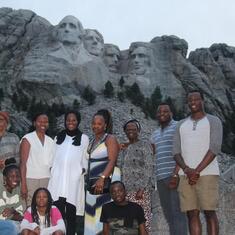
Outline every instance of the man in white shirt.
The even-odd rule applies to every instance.
[[[215,210],[218,204],[218,191],[219,169],[216,155],[220,152],[222,141],[222,124],[219,118],[205,113],[204,109],[203,96],[199,91],[193,91],[188,94],[188,105],[191,111],[191,115],[187,118],[183,120],[178,124],[174,138],[173,151],[174,157],[177,163],[182,168],[179,172],[180,180],[178,191],[179,190],[181,210],[187,212],[189,223],[190,235],[202,235],[200,216],[200,210],[204,211],[207,224],[207,230],[209,235],[219,235],[219,225]]]

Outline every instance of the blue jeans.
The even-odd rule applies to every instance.
[[[8,220],[0,220],[0,234],[3,235],[16,235],[18,234],[17,231],[16,227],[12,221]]]
[[[169,182],[171,177],[170,177],[157,181],[157,187],[159,194],[161,206],[163,210],[164,215],[169,226],[170,234],[173,235],[187,235],[188,230],[186,214],[181,212],[180,210],[180,206],[178,193],[176,189],[170,189],[168,188],[168,184]]]

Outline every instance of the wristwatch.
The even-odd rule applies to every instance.
[[[107,178],[104,176],[106,175],[104,175],[99,176],[103,179]]]

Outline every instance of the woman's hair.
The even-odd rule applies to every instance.
[[[81,116],[80,113],[74,110],[69,110],[71,111],[67,111],[64,116],[64,124],[66,129],[66,120],[69,114],[74,114],[75,115],[78,122],[78,123],[77,127],[79,125],[81,120]]]
[[[106,126],[105,132],[111,134],[112,134],[113,128],[112,117],[110,112],[106,109],[101,109],[97,111],[94,116],[95,116],[99,115],[103,117],[105,122]]]
[[[16,169],[19,170],[18,166],[16,164],[16,160],[13,158],[9,158],[11,159],[6,159],[5,162],[5,166],[3,170],[3,174],[6,178],[7,176],[12,169]]]
[[[45,112],[43,112],[39,111],[41,112],[36,112],[32,117],[32,124],[29,129],[29,132],[35,131],[36,129],[34,125],[34,122],[36,122],[37,118],[42,115],[44,115],[48,117],[48,114]]]
[[[44,191],[47,194],[48,200],[47,206],[45,214],[45,221],[46,227],[50,227],[51,223],[50,218],[50,213],[52,205],[53,202],[52,197],[48,189],[41,187],[43,188],[39,188],[36,190],[35,191],[32,198],[31,207],[32,218],[35,223],[39,224],[39,216],[38,216],[36,200],[37,195],[40,191]]]
[[[136,126],[139,132],[140,132],[141,128],[141,126],[138,120],[136,119],[132,119],[128,121],[124,124],[123,129],[125,133],[128,124],[130,123],[134,123]]]

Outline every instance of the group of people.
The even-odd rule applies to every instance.
[[[81,233],[86,235],[133,234],[147,235],[151,233],[152,214],[151,210],[152,192],[156,183],[163,212],[171,235],[185,234],[198,235],[202,234],[200,218],[200,210],[204,212],[207,224],[207,230],[209,235],[218,235],[219,231],[218,221],[215,210],[218,204],[218,182],[219,170],[216,156],[220,151],[222,140],[222,125],[220,119],[204,112],[203,95],[198,91],[191,91],[187,97],[188,105],[191,112],[188,117],[178,122],[173,120],[170,106],[166,103],[160,104],[156,111],[156,117],[160,126],[153,132],[149,140],[141,138],[141,126],[137,119],[130,119],[122,126],[128,141],[119,143],[116,137],[112,133],[112,118],[110,112],[105,109],[98,110],[93,116],[91,125],[94,137],[90,139],[79,128],[81,117],[77,111],[68,111],[65,115],[64,124],[65,128],[52,139],[46,133],[49,121],[48,116],[44,113],[37,114],[33,121],[34,130],[24,136],[20,139],[14,134],[7,132],[10,115],[6,112],[0,111],[0,166],[2,173],[0,177],[0,233],[7,232],[10,227],[11,235],[13,230],[24,235],[60,235],[64,234],[75,235],[77,218],[84,219],[80,226]]]

